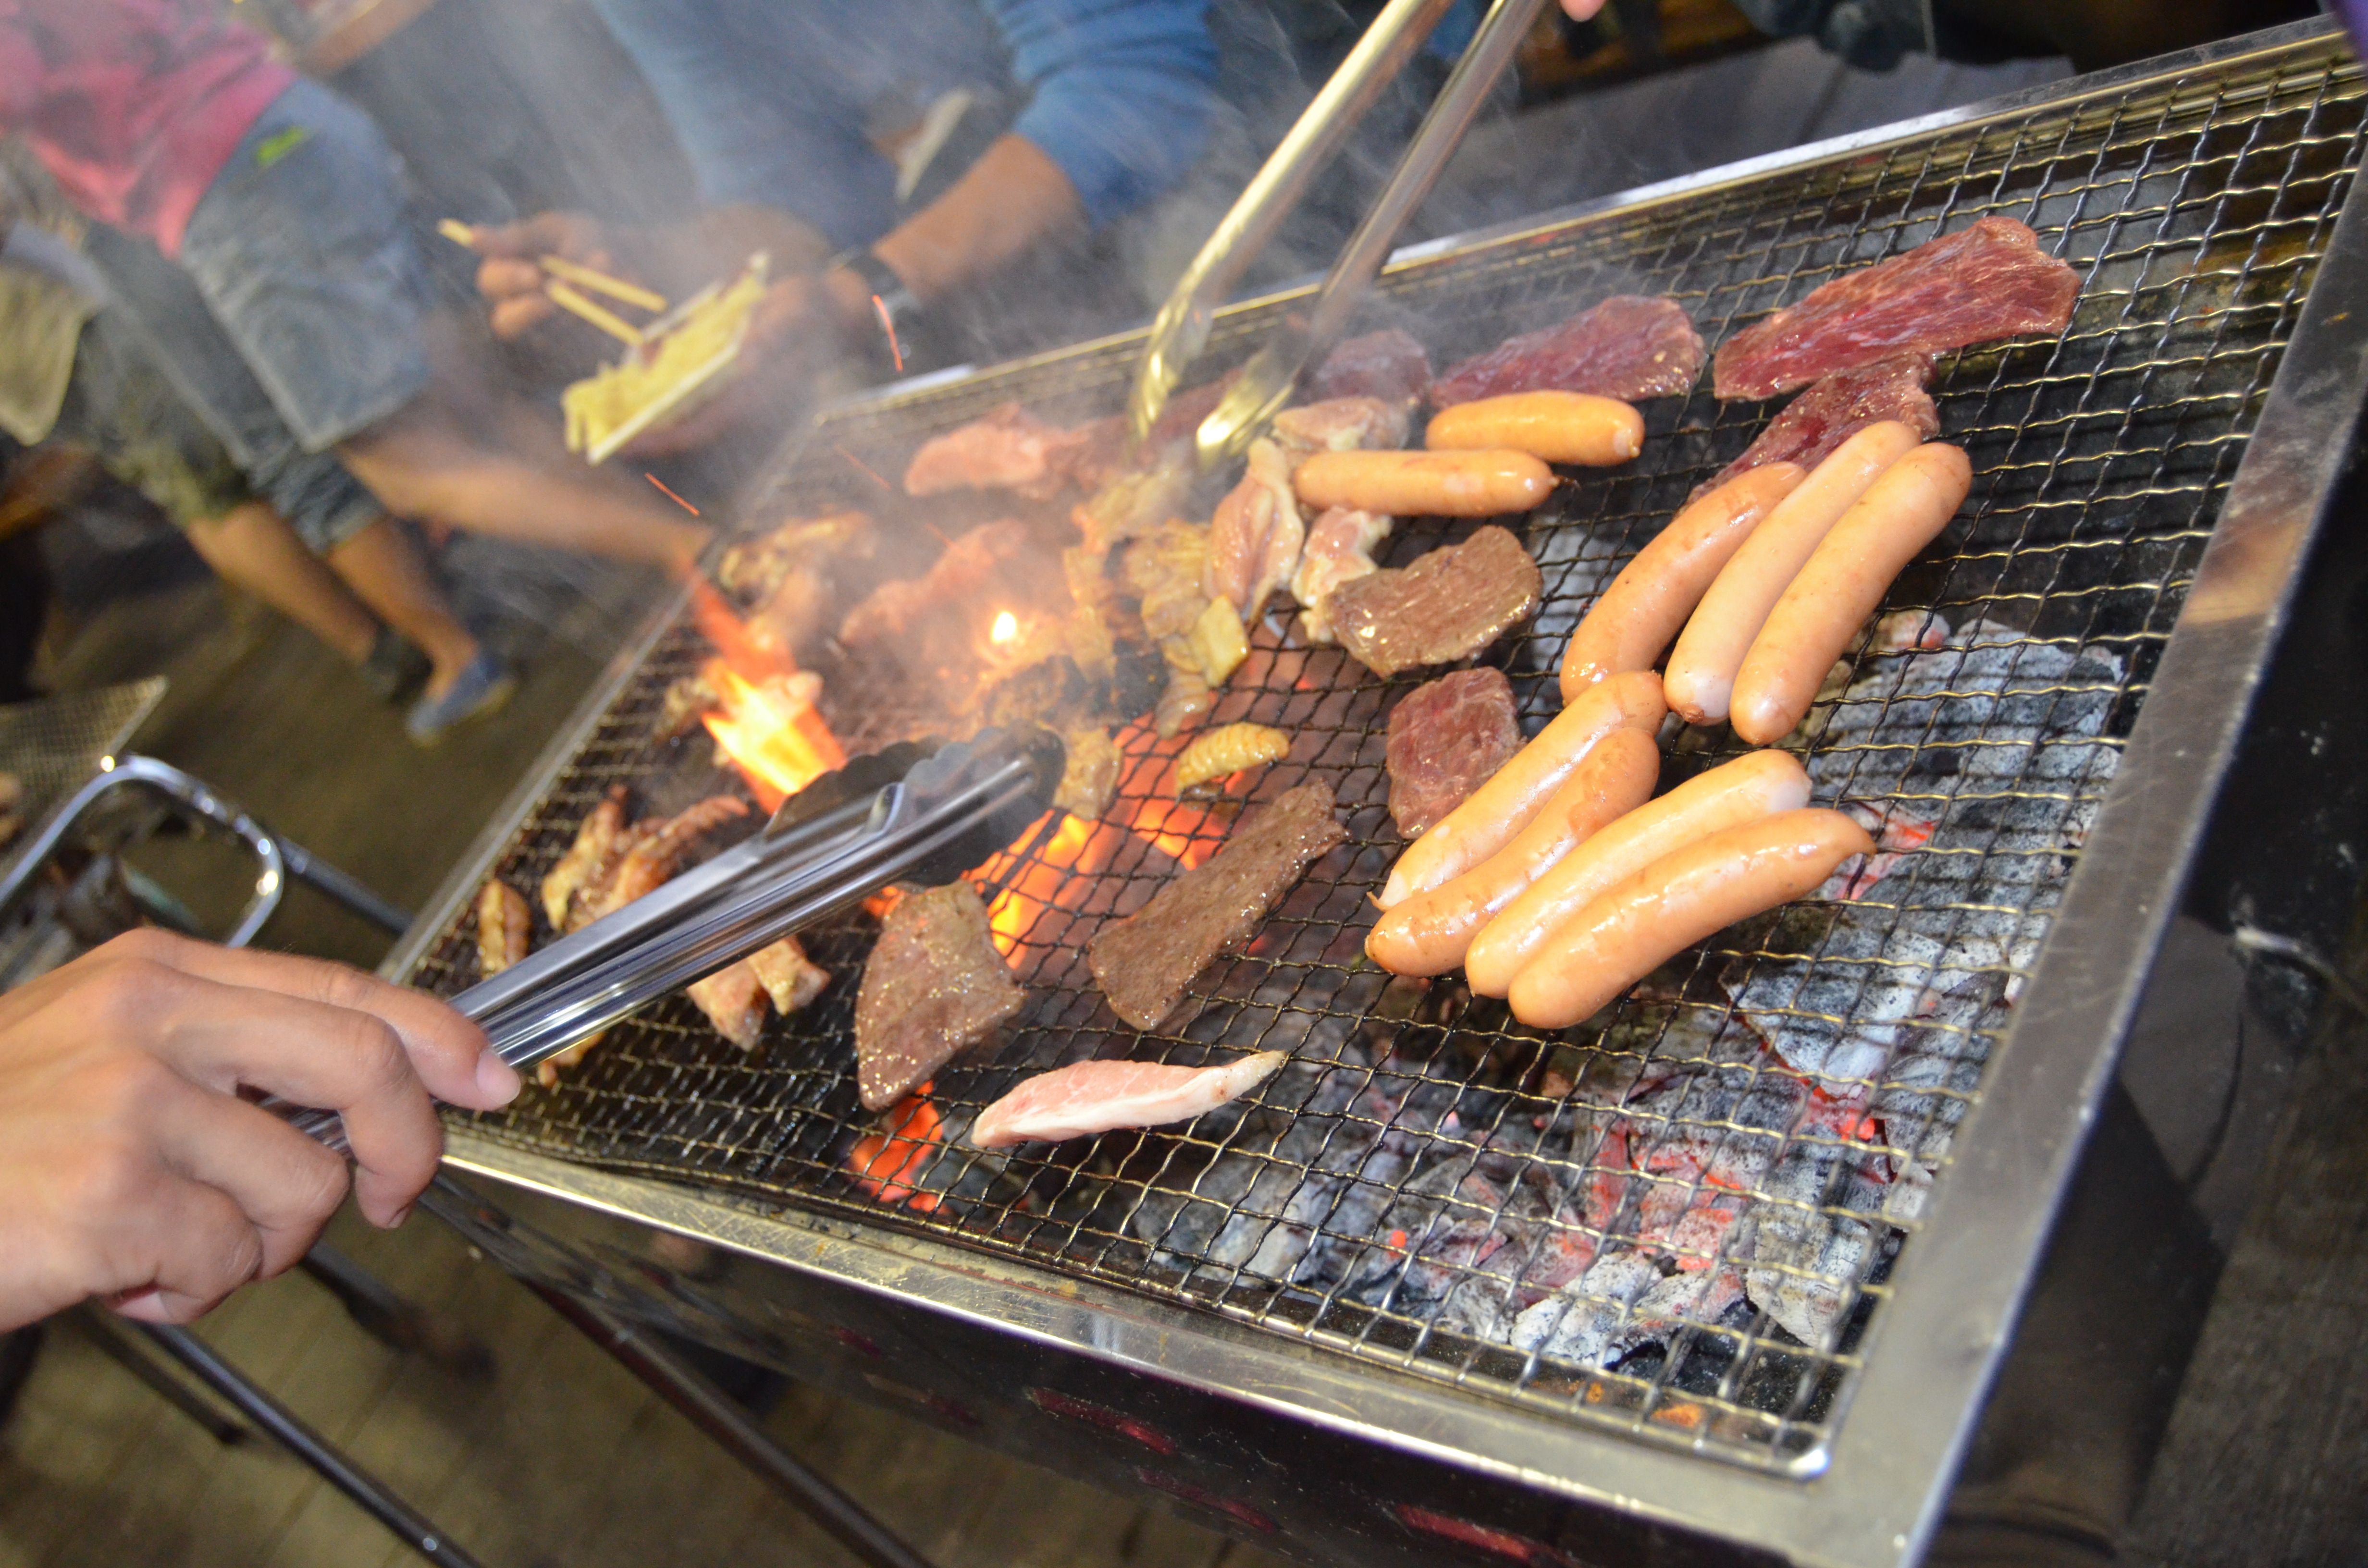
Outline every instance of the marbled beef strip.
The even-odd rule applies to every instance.
[[[1940,434],[1937,408],[1925,387],[1934,367],[1930,355],[1908,353],[1819,380],[1790,403],[1735,461],[1695,492],[1705,494],[1746,471],[1786,460],[1811,472],[1861,427],[1889,419],[1910,426],[1927,441]]]
[[[1452,367],[1430,387],[1430,403],[1435,409],[1507,393],[1548,390],[1577,392],[1630,402],[1686,392],[1697,379],[1705,357],[1705,345],[1680,306],[1668,298],[1616,295],[1554,326],[1510,338],[1495,349]]]

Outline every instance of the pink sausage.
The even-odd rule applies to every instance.
[[[1872,854],[1875,845],[1864,828],[1840,812],[1808,808],[1732,826],[1655,861],[1606,891],[1560,927],[1511,983],[1508,998],[1516,1019],[1533,1028],[1565,1028],[1589,1018],[1669,958],[1737,922],[1811,892],[1851,856]]]
[[[1796,463],[1778,462],[1753,469],[1686,506],[1627,565],[1599,597],[1570,639],[1561,668],[1560,684],[1565,702],[1587,687],[1616,672],[1651,668],[1684,624],[1713,580],[1764,518],[1804,481],[1805,473]]]
[[[1753,530],[1702,596],[1669,658],[1667,676],[1668,701],[1691,724],[1717,723],[1727,717],[1735,677],[1751,644],[1773,607],[1827,532],[1885,470],[1918,445],[1918,434],[1905,424],[1885,420],[1855,433],[1829,456]]]
[[[1319,452],[1302,462],[1292,475],[1296,494],[1313,513],[1337,506],[1397,517],[1417,515],[1484,517],[1530,510],[1544,499],[1556,483],[1552,470],[1540,459],[1520,450],[1490,449],[1447,451],[1350,450]]]
[[[1960,449],[1941,442],[1921,446],[1887,471],[1832,528],[1772,609],[1736,676],[1731,717],[1736,735],[1757,745],[1774,744],[1801,722],[1828,670],[1876,608],[1901,569],[1944,528],[1970,492],[1971,463]]]

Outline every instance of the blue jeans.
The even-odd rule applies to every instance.
[[[431,291],[426,263],[404,221],[402,167],[374,123],[363,112],[318,84],[299,80],[258,117],[195,209],[178,259],[283,421],[307,452],[321,453],[397,413],[427,389],[430,376],[422,327]]]

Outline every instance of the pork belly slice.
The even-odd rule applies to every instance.
[[[1385,757],[1390,785],[1389,810],[1400,832],[1409,839],[1418,836],[1449,813],[1519,751],[1523,743],[1508,677],[1494,667],[1456,671],[1417,687],[1395,706],[1388,721]]]
[[[1198,1069],[1117,1061],[1083,1061],[1029,1079],[985,1108],[973,1123],[971,1141],[982,1150],[1006,1147],[1027,1142],[1055,1142],[1117,1130],[1162,1125],[1193,1119],[1231,1101],[1266,1080],[1289,1059],[1284,1051],[1262,1051],[1220,1065]]]
[[[957,1056],[978,1044],[1021,1009],[1025,991],[1014,982],[993,941],[985,908],[975,889],[964,881],[904,897],[888,915],[865,969],[857,1002],[855,1024],[860,1097],[867,1110],[884,1110]]]
[[[1409,403],[1366,396],[1349,396],[1307,403],[1284,409],[1274,417],[1271,437],[1295,467],[1300,460],[1317,452],[1364,449],[1395,449],[1406,446],[1412,410]]]
[[[1210,859],[1168,882],[1138,912],[1097,932],[1088,944],[1089,965],[1116,1013],[1137,1029],[1154,1029],[1179,1005],[1190,982],[1215,958],[1249,941],[1281,897],[1315,860],[1345,840],[1329,787],[1319,780],[1298,785],[1244,819]]]
[[[1000,405],[982,418],[928,440],[916,452],[903,479],[906,494],[919,498],[967,488],[1008,490],[1027,499],[1047,500],[1071,483],[1080,449],[1099,444],[1099,431],[1070,431],[1040,420],[1015,402]]]
[[[1816,381],[1775,416],[1742,455],[1697,491],[1702,494],[1749,470],[1770,463],[1789,460],[1810,472],[1861,428],[1881,421],[1895,420],[1911,426],[1927,441],[1940,434],[1937,408],[1926,389],[1934,363],[1930,354],[1912,353],[1896,356]]]
[[[1385,678],[1408,669],[1457,662],[1478,653],[1535,612],[1543,595],[1543,574],[1517,538],[1500,526],[1481,527],[1461,543],[1431,551],[1404,569],[1382,569],[1339,585],[1325,602],[1324,610],[1342,645],[1366,667]]]
[[[1290,589],[1304,609],[1301,625],[1309,642],[1329,645],[1338,640],[1323,606],[1340,584],[1378,570],[1372,552],[1390,533],[1394,520],[1386,516],[1346,507],[1329,507],[1310,523],[1299,566],[1291,579]]]
[[[1408,403],[1423,399],[1432,384],[1432,370],[1424,345],[1401,329],[1391,328],[1349,339],[1337,346],[1309,379],[1307,390],[1311,401],[1360,396]]]
[[[1510,338],[1493,350],[1453,366],[1430,387],[1433,408],[1515,392],[1553,390],[1582,392],[1630,402],[1686,392],[1697,379],[1705,357],[1705,346],[1680,305],[1667,297],[1614,296],[1556,325]]]
[[[1987,217],[1887,260],[1838,278],[1720,344],[1714,361],[1714,389],[1721,399],[1762,399],[1903,354],[1931,354],[2017,335],[2064,332],[2079,290],[2079,277],[2069,266],[2040,250],[2033,230],[2009,218]]]

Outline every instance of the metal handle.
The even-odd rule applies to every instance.
[[[1155,318],[1129,403],[1130,425],[1137,440],[1146,437],[1184,373],[1204,347],[1218,307],[1300,202],[1314,177],[1449,10],[1455,0],[1391,0],[1228,210]]]
[[[1196,445],[1203,465],[1236,455],[1290,400],[1303,373],[1338,341],[1355,316],[1404,227],[1430,194],[1448,162],[1518,51],[1545,0],[1496,0],[1380,195],[1336,261],[1316,293],[1304,326],[1286,320],[1196,432]]]

